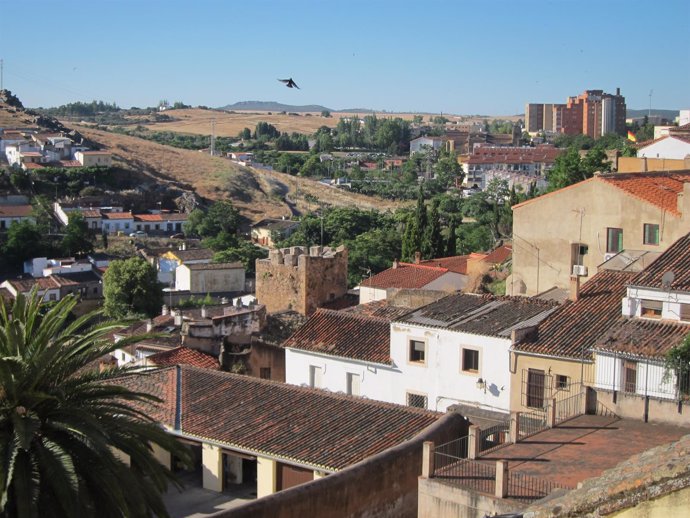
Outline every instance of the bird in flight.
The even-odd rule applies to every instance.
[[[298,85],[294,82],[292,78],[288,78],[290,79],[277,79],[281,82],[285,83],[285,85],[289,88],[295,88],[300,89]]]

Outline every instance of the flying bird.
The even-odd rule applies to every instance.
[[[298,85],[294,82],[292,78],[288,78],[290,79],[277,79],[281,82],[285,83],[285,85],[289,88],[295,88],[300,89]]]

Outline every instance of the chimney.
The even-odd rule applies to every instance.
[[[153,331],[153,321],[152,319],[148,319],[146,323],[146,332],[149,333]]]
[[[421,252],[417,251],[416,250],[414,260],[415,264],[420,264],[421,260]]]
[[[616,89],[616,95],[619,96],[620,96],[620,89],[618,86]]]
[[[173,315],[174,317],[174,325],[179,327],[183,324],[182,323],[183,320],[181,312],[178,308],[178,310],[174,311]]]
[[[168,306],[164,304],[162,307],[161,314],[163,316],[165,316],[169,314],[169,310]]]
[[[576,275],[570,275],[570,288],[569,299],[575,303],[579,298],[580,284],[580,277]]]
[[[392,268],[395,269],[397,269],[399,265],[399,263],[398,259],[394,259],[393,262]]]

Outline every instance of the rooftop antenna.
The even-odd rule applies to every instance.
[[[648,119],[651,118],[651,111],[652,101],[653,89],[651,89],[649,93],[649,104]]]
[[[675,279],[675,275],[673,271],[668,271],[664,273],[662,277],[661,282],[662,289],[666,290],[670,290],[672,284]]]

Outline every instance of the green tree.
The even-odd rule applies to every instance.
[[[445,252],[445,257],[454,257],[457,253],[457,227],[456,218],[452,217],[449,224]]]
[[[69,256],[75,255],[79,256],[93,252],[92,234],[88,228],[88,224],[82,214],[78,212],[73,212],[68,214],[68,223],[65,230],[65,234],[62,241],[62,247],[63,253]]]
[[[251,275],[255,273],[255,263],[257,259],[263,259],[269,256],[267,251],[245,240],[241,240],[234,246],[215,253],[213,257],[213,263],[241,262],[245,269],[246,273]]]
[[[325,118],[330,118],[331,116],[331,114],[329,110],[322,110],[321,112],[321,116]]]
[[[245,140],[250,140],[251,138],[251,131],[250,129],[245,127],[244,129],[240,131],[239,135],[238,135],[240,139]]]
[[[415,211],[415,224],[413,228],[414,232],[413,241],[415,248],[410,258],[415,256],[414,252],[422,251],[424,235],[425,235],[428,222],[425,198],[424,186],[420,185],[418,192],[417,203]]]
[[[602,147],[596,146],[588,151],[585,156],[581,161],[581,168],[582,166],[584,176],[591,179],[595,172],[599,172],[606,173],[611,171],[611,163],[609,162],[605,151]]]
[[[565,153],[558,156],[555,161],[553,168],[546,173],[549,191],[557,190],[573,184],[588,178],[582,165],[578,150],[574,147],[570,147]]]
[[[70,322],[69,318],[77,300],[70,295],[46,310],[40,296],[34,291],[27,299],[20,294],[10,308],[0,302],[0,515],[7,518],[100,516],[104,518],[169,516],[160,497],[170,482],[176,483],[171,472],[156,460],[151,445],[156,445],[189,463],[188,451],[140,408],[145,405],[155,404],[158,400],[150,395],[129,390],[116,381],[129,372],[122,367],[99,372],[90,366],[123,345],[113,343],[106,335],[122,326],[101,320],[98,314],[91,313]],[[124,452],[131,460],[131,468],[114,452]]]
[[[432,202],[430,210],[428,214],[428,222],[424,231],[422,251],[423,257],[428,259],[433,258],[443,257],[445,249],[441,231],[441,225],[438,210],[438,203]]]
[[[416,240],[416,236],[418,235],[418,231],[414,214],[410,214],[405,225],[404,233],[402,238],[401,253],[401,259],[404,261],[412,261],[416,253],[420,248],[419,244]]]
[[[235,237],[237,233],[240,221],[239,211],[234,207],[230,201],[224,200],[215,203],[206,211],[197,208],[191,212],[185,225],[185,233],[190,235],[197,236],[204,238],[214,237],[223,232]]]
[[[24,260],[43,256],[46,249],[44,242],[45,238],[38,227],[33,223],[29,221],[22,221],[11,224],[7,232],[7,238],[3,252],[3,258],[8,266],[15,268],[20,268]]]
[[[313,177],[323,176],[324,172],[324,168],[322,163],[320,162],[320,158],[316,155],[311,155],[304,163],[300,169],[299,174],[300,176]]]
[[[437,180],[443,189],[447,189],[455,185],[456,177],[461,184],[464,176],[461,167],[453,153],[443,152],[440,154],[439,158],[433,168],[434,173]]]
[[[32,215],[39,231],[45,236],[46,236],[50,233],[53,219],[51,208],[51,203],[45,195],[37,195],[31,200],[32,208]]]
[[[156,268],[138,256],[124,260],[116,260],[111,262],[103,277],[104,287],[103,291],[105,300],[104,305],[105,314],[112,318],[122,318],[130,315],[144,314],[151,317],[158,314],[163,303],[163,294],[157,278]]]
[[[684,339],[682,343],[672,348],[667,354],[665,360],[665,369],[664,380],[667,381],[675,374],[678,384],[678,388],[681,395],[686,396],[690,395],[690,332]]]
[[[371,274],[375,274],[390,267],[394,259],[399,258],[401,253],[401,241],[398,233],[389,228],[373,229],[358,235],[353,239],[346,240],[344,244],[348,249],[348,280],[349,286],[354,287]]]

